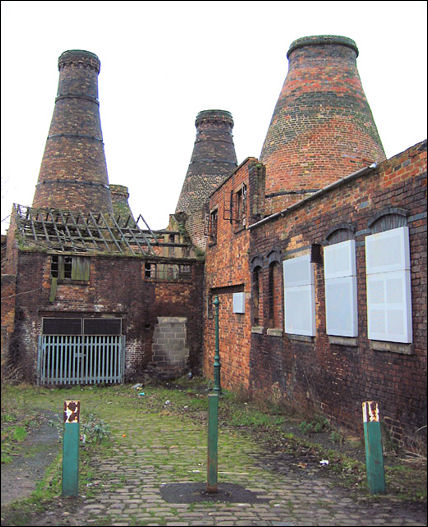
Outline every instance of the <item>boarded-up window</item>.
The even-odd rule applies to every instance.
[[[357,292],[356,269],[355,244],[355,240],[349,240],[324,247],[324,267],[325,289],[326,311],[326,328],[327,334],[331,335],[353,337],[357,336],[358,332],[357,307]]]
[[[121,333],[122,319],[93,318],[95,319],[84,319],[83,323],[84,331],[84,335],[120,335]]]
[[[51,260],[51,277],[61,280],[68,279],[80,281],[89,281],[90,260],[88,257],[64,255],[52,255]]]
[[[374,340],[408,343],[412,343],[412,316],[410,270],[409,228],[405,226],[367,236],[365,241],[366,255],[367,302],[368,316],[368,338]]]
[[[315,336],[315,293],[313,264],[311,262],[310,253],[302,256],[283,261],[284,291],[284,304],[285,332],[298,335]]]
[[[43,334],[50,335],[78,335],[82,334],[82,318],[43,318],[42,329]]]
[[[120,335],[122,332],[122,319],[118,318],[71,318],[49,317],[44,317],[42,323],[42,333],[46,335]]]

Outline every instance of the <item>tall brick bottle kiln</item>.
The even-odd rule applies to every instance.
[[[384,150],[363,89],[356,64],[358,50],[354,40],[341,36],[310,36],[294,40],[288,51],[289,69],[273,113],[270,124],[259,159],[266,165],[266,195],[271,198],[272,212],[284,207],[369,164],[385,159]]]
[[[58,209],[78,211],[93,211],[107,213],[112,213],[112,203],[109,186],[100,119],[98,95],[98,75],[100,71],[100,62],[97,56],[91,52],[80,50],[69,50],[61,54],[58,61],[59,77],[58,90],[52,119],[43,157],[33,202],[33,207],[46,207]]]
[[[206,240],[204,233],[205,205],[210,195],[237,166],[237,161],[232,132],[234,124],[231,113],[223,110],[206,110],[198,113],[195,123],[196,129],[196,136],[194,147],[189,165],[176,208],[176,214],[184,212],[187,216],[186,226],[194,244],[201,248],[205,248]]]

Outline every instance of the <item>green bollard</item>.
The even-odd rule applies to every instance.
[[[382,446],[381,431],[379,419],[378,404],[372,401],[367,401],[362,404],[365,444],[366,460],[366,467],[368,486],[372,494],[385,493],[385,481],[383,455]]]
[[[213,303],[215,307],[215,345],[214,368],[214,391],[220,395],[221,395],[220,372],[221,364],[220,366],[219,345],[219,306],[220,302],[219,301],[218,296],[215,296]]]
[[[62,477],[62,496],[78,496],[78,476],[79,454],[80,426],[80,401],[64,401],[64,427],[63,450]]]
[[[208,445],[207,468],[207,493],[217,493],[218,456],[218,403],[219,397],[218,393],[208,394]]]

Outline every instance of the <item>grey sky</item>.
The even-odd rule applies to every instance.
[[[2,219],[8,215],[14,202],[31,205],[54,105],[58,79],[57,58],[66,49],[84,49],[96,53],[101,61],[99,88],[101,121],[110,183],[128,185],[133,214],[141,213],[153,229],[166,228],[169,214],[174,212],[195,141],[195,118],[198,111],[216,108],[230,111],[235,119],[234,140],[239,163],[249,156],[258,157],[288,66],[286,53],[291,42],[303,36],[319,34],[343,35],[355,39],[360,53],[356,63],[388,158],[426,138],[426,2],[258,2],[36,2],[5,1],[1,3],[2,49]],[[3,233],[8,222],[2,222]]]

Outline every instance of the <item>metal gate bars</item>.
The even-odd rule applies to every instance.
[[[39,335],[37,371],[38,369],[38,384],[53,384],[57,385],[78,384],[121,383],[123,380],[124,366],[125,336],[111,335]]]

